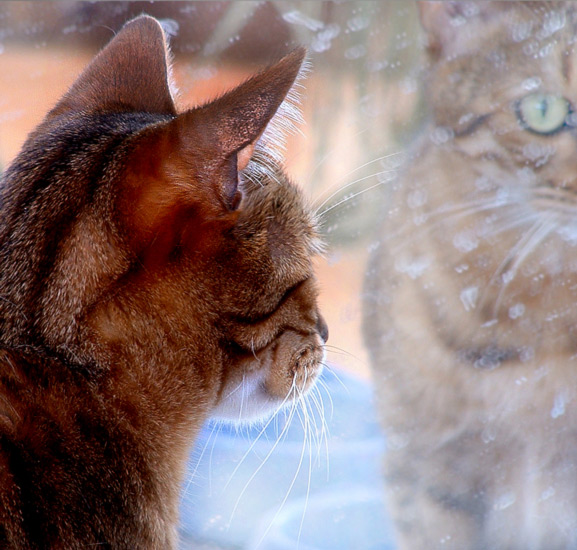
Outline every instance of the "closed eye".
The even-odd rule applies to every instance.
[[[276,302],[273,301],[274,307],[262,314],[258,313],[243,315],[234,315],[229,318],[231,325],[227,328],[228,338],[244,351],[253,353],[267,346],[276,339],[278,335],[288,329],[298,332],[305,325],[309,325],[317,318],[312,309],[316,309],[316,304],[305,301],[297,300],[296,297],[304,297],[309,294],[303,288],[309,281],[309,277],[289,287]],[[310,333],[310,326],[305,330]],[[311,308],[311,313],[307,311]]]
[[[258,324],[266,321],[287,302],[292,295],[309,280],[307,278],[291,286],[282,296],[275,305],[269,312],[262,314],[243,316],[239,315],[234,317],[234,321],[241,324]]]
[[[292,286],[286,291],[278,302],[276,306],[265,318],[267,318],[279,309],[290,297],[293,294],[301,287],[305,284],[308,279],[306,279],[299,282]]]

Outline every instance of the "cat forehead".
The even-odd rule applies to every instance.
[[[577,30],[574,21],[577,9],[557,10],[555,18],[549,10],[539,18],[534,11],[519,8],[505,11],[488,23],[476,22],[480,27],[473,33],[467,33],[464,25],[460,32],[462,40],[460,54],[448,55],[432,65],[431,74],[438,84],[440,79],[445,87],[456,91],[452,98],[461,104],[469,103],[475,98],[483,97],[514,100],[525,94],[538,91],[568,96],[569,100],[576,89],[574,81],[577,77]]]
[[[282,170],[278,169],[274,177],[265,184],[254,183],[249,180],[244,182],[243,190],[245,194],[245,210],[241,210],[240,225],[241,231],[251,232],[257,226],[269,233],[269,239],[273,239],[278,244],[289,242],[295,251],[302,245],[302,253],[307,256],[323,253],[324,247],[320,235],[319,224],[315,211],[310,205],[297,185],[290,181]]]
[[[434,44],[442,51],[441,62],[463,56],[482,57],[504,49],[514,49],[518,44],[527,56],[547,56],[547,49],[560,42],[566,45],[575,42],[577,34],[577,4],[570,2],[532,2],[447,2],[431,3],[421,12],[421,18],[429,39],[429,45]]]

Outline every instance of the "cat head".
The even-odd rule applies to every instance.
[[[443,308],[443,315],[457,317],[456,325],[463,326],[462,317],[475,318],[475,324],[468,334],[490,333],[493,339],[507,341],[507,334],[525,335],[516,339],[516,347],[540,345],[549,349],[574,340],[575,313],[568,310],[566,304],[575,303],[577,226],[575,215],[577,211],[577,134],[575,110],[577,105],[577,4],[570,2],[421,2],[420,13],[428,44],[428,71],[425,93],[432,120],[418,182],[422,195],[419,201],[430,214],[429,221],[445,242],[439,263],[454,290],[454,303]]]
[[[552,187],[574,185],[575,161],[574,154],[576,117],[574,111],[577,104],[576,80],[577,54],[575,48],[577,24],[577,6],[569,2],[420,2],[421,19],[428,37],[429,73],[426,92],[436,126],[447,129],[455,141],[470,148],[476,147],[476,154],[502,159],[506,157],[511,169],[531,170]]]
[[[166,387],[178,402],[178,387],[195,387],[197,403],[231,417],[255,417],[307,390],[320,371],[327,328],[318,310],[312,258],[321,248],[316,221],[298,189],[288,179],[270,148],[270,126],[292,100],[292,89],[306,53],[299,48],[229,92],[204,105],[181,111],[175,104],[171,84],[169,55],[164,32],[157,21],[144,15],[127,24],[86,69],[30,137],[6,173],[1,187],[2,223],[0,230],[0,321],[2,346],[55,355],[71,367],[106,377],[112,370],[149,369],[156,385]]]

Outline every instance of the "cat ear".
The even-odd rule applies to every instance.
[[[242,206],[242,191],[239,187],[239,172],[246,167],[260,137],[288,94],[298,75],[306,53],[304,49],[297,49],[276,63],[220,97],[200,107],[189,110],[160,125],[155,125],[142,133],[127,163],[121,211],[130,219],[129,232],[134,236],[136,248],[142,249],[150,244],[167,252],[177,243],[182,247],[183,240],[197,248],[204,248],[218,240],[218,235],[234,223]]]
[[[215,138],[219,141],[223,154],[230,155],[254,144],[278,109],[296,80],[307,52],[304,48],[297,48],[274,65],[264,70],[228,93],[196,110],[191,112],[197,123],[205,125],[207,129],[211,128]],[[245,167],[250,157],[245,155],[243,163]]]
[[[91,62],[50,114],[54,116],[66,112],[143,112],[175,115],[176,111],[170,90],[169,81],[170,69],[169,52],[165,34],[158,21],[148,16],[141,16],[127,23],[116,36]]]
[[[434,61],[443,56],[447,57],[457,53],[461,53],[466,44],[471,44],[471,34],[484,31],[479,29],[473,29],[469,23],[474,22],[486,21],[508,9],[508,2],[476,2],[454,1],[438,1],[418,1],[417,5],[421,24],[427,35],[427,45],[429,54]],[[460,40],[461,35],[464,40]]]
[[[253,154],[258,140],[288,94],[300,71],[306,52],[305,48],[297,48],[274,65],[254,76],[244,83],[215,100],[199,108],[189,111],[178,117],[175,123],[179,128],[179,133],[182,137],[182,149],[196,158],[202,150],[203,159],[197,159],[196,164],[200,165],[203,179],[213,187],[221,204],[226,208],[233,209],[238,205],[238,173],[246,168]]]

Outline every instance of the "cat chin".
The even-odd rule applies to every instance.
[[[273,395],[266,389],[265,380],[267,372],[259,371],[246,374],[241,383],[226,389],[229,390],[212,411],[210,419],[235,424],[253,424],[265,421],[278,412],[290,408],[300,401],[314,386],[316,381],[323,371],[324,357],[323,352],[323,360],[312,369],[311,379],[307,381],[306,387],[296,394],[291,386],[288,394],[283,398]]]

